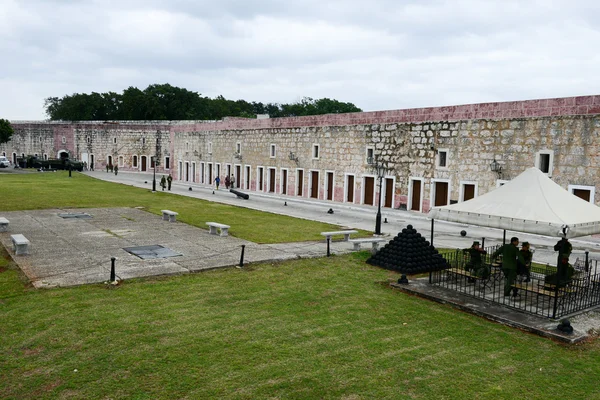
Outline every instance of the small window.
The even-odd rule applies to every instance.
[[[36,157],[38,157],[38,153],[34,153],[34,157],[38,158]]]
[[[437,160],[438,158],[438,167],[445,168],[447,167],[447,163],[448,151],[446,150],[439,150]]]
[[[553,169],[553,151],[545,150],[547,151],[541,151],[536,153],[536,167],[541,171],[546,174],[550,177]]]
[[[133,168],[137,168],[138,166],[138,159],[137,155],[133,155],[132,160],[132,166]]]
[[[42,143],[43,141],[43,140],[42,136],[39,136],[39,142]]]
[[[236,144],[236,151],[239,155],[241,152],[241,144],[242,143],[238,142]]]
[[[66,138],[64,135],[62,138],[62,143],[65,144],[66,142]]]
[[[91,139],[88,135],[86,138],[87,143],[91,143]]]
[[[43,156],[44,160],[48,160],[48,154],[44,154]]]
[[[212,142],[209,142],[208,145],[208,153],[211,154],[212,154]]]
[[[113,139],[113,144],[117,144],[117,139],[115,136]]]
[[[549,172],[550,166],[550,155],[548,154],[540,154],[538,167],[542,172],[547,173]]]
[[[165,165],[164,163],[165,169],[170,169],[170,157],[166,156],[168,157],[165,157]]]
[[[145,146],[146,142],[146,138],[144,136],[142,139],[142,146]]]
[[[270,158],[275,158],[276,156],[276,146],[275,144],[271,144],[270,147]]]
[[[312,158],[314,159],[318,159],[319,157],[319,146],[318,144],[314,144],[313,147],[313,151]]]
[[[366,158],[367,164],[374,164],[374,150],[372,147],[368,147],[366,150]]]
[[[189,150],[189,142],[186,142],[186,150]]]

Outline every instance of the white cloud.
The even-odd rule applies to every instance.
[[[595,77],[599,58],[595,50],[600,43],[600,25],[595,17],[600,10],[598,3],[590,1],[442,0],[410,1],[386,0],[300,0],[293,2],[270,0],[257,1],[115,0],[76,1],[0,0],[0,50],[5,56],[0,66],[0,117],[12,119],[43,119],[43,99],[50,96],[60,97],[77,92],[120,92],[130,86],[144,88],[151,83],[169,83],[213,97],[221,94],[228,98],[267,102],[291,102],[306,96],[315,98],[326,97],[351,102],[366,110],[372,110],[580,95],[600,93],[600,81]]]

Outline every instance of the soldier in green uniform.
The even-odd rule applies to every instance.
[[[489,267],[485,266],[482,260],[482,255],[486,255],[486,251],[480,248],[480,244],[479,241],[474,241],[471,247],[462,251],[469,254],[469,262],[465,265],[465,270],[470,271],[475,275],[479,277],[486,278],[490,275],[490,271]]]
[[[160,182],[160,186],[161,186],[163,192],[165,189],[167,184],[166,177],[163,175]]]
[[[545,284],[550,286],[547,288],[551,288],[555,285],[559,287],[559,288],[564,287],[570,282],[575,271],[573,267],[569,263],[569,258],[572,251],[572,246],[568,239],[563,237],[562,239],[558,241],[554,247],[554,251],[558,251],[557,272],[549,275],[545,277]]]
[[[172,183],[172,178],[170,174],[167,177],[167,181],[168,189],[170,192]]]
[[[517,276],[517,261],[525,263],[522,255],[518,248],[519,241],[517,237],[512,237],[510,243],[502,246],[495,251],[492,256],[492,259],[496,259],[502,253],[502,269],[505,277],[504,296],[510,296],[512,288]],[[516,289],[515,288],[513,296],[518,296]]]
[[[518,269],[517,271],[518,275],[525,276],[524,282],[530,282],[530,275],[531,263],[533,254],[530,250],[530,244],[527,242],[523,242],[522,247],[520,251],[522,255],[525,262],[524,263],[518,262]]]

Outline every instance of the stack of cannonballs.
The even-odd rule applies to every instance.
[[[409,225],[392,240],[374,255],[367,260],[367,263],[387,269],[397,271],[401,273],[409,275],[441,270],[449,267],[448,263],[438,251],[415,230],[411,225]]]

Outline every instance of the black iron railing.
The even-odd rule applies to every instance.
[[[489,257],[498,247],[486,248],[487,254],[481,258],[487,268],[482,272],[477,273],[469,268],[469,254],[461,250],[447,252],[443,254],[451,268],[430,273],[430,283],[450,290],[522,311],[528,313],[556,319],[593,307],[600,305],[600,274],[597,269],[599,260],[576,260],[573,266],[563,266],[558,274],[556,266],[534,267],[531,272],[529,281],[524,275],[518,276],[515,282],[511,285],[511,292],[509,296],[504,296],[505,276],[500,264]]]

